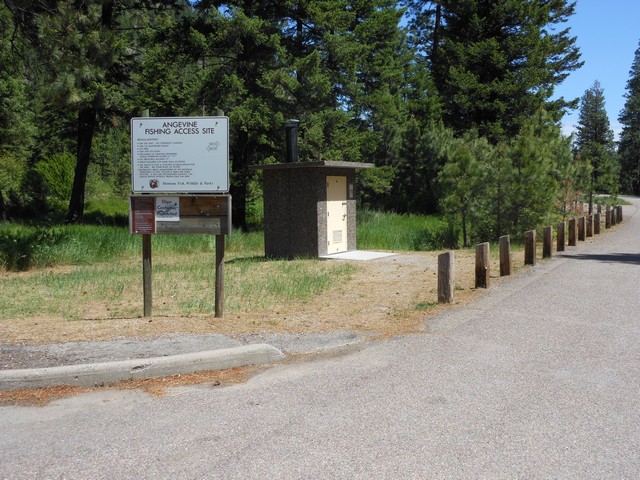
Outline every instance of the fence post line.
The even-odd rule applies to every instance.
[[[525,233],[525,265],[536,265],[536,230],[531,230],[526,232]]]
[[[490,284],[490,243],[488,242],[477,244],[476,249],[475,274],[475,288],[489,288]]]
[[[546,226],[543,231],[543,250],[542,254],[543,258],[550,258],[552,255],[552,242],[553,232],[551,226]]]
[[[578,241],[584,241],[586,237],[585,236],[586,230],[585,225],[586,221],[584,216],[580,216],[578,219]]]
[[[454,303],[454,252],[452,251],[438,255],[438,303]]]
[[[599,235],[601,231],[601,213],[596,213],[594,216],[593,231],[594,235]]]
[[[569,225],[568,246],[576,246],[577,244],[577,222],[575,218],[571,218],[568,223]]]
[[[499,238],[499,245],[500,267],[500,276],[506,276],[511,275],[512,266],[511,264],[510,241],[510,235],[504,235]]]
[[[557,226],[557,249],[556,247],[557,252],[560,252],[565,251],[565,245],[566,241],[565,236],[566,223],[563,221],[564,222],[559,222]]]

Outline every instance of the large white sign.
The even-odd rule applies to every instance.
[[[132,191],[136,193],[173,192],[196,193],[225,193],[229,191],[228,131],[228,117],[143,117],[131,119],[132,183]]]

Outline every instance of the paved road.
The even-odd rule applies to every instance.
[[[43,408],[0,407],[0,478],[232,478],[331,479],[335,478],[604,479],[640,478],[640,215],[636,215],[639,200],[624,209],[627,223],[600,237],[495,286],[477,302],[428,322],[425,333],[365,344],[341,355],[276,366],[236,387],[182,388],[163,398],[151,398],[140,392],[101,392],[60,401]]]

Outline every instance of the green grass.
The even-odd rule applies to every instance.
[[[85,209],[85,221],[103,225],[115,225],[126,226],[128,223],[128,218],[129,206],[128,199],[124,198],[97,198],[86,201]]]
[[[375,249],[405,251],[422,251],[437,250],[448,247],[455,243],[451,238],[447,222],[441,216],[433,215],[401,215],[378,211],[362,210],[358,212],[357,235],[358,249]]]
[[[130,235],[127,227],[100,225],[65,225],[50,227],[37,227],[15,223],[0,223],[0,269],[17,271],[65,265],[89,265],[118,260],[138,258],[141,254],[141,235]],[[215,238],[211,235],[154,235],[152,239],[152,251],[156,255],[195,254],[215,251]],[[226,254],[232,256],[264,256],[262,232],[243,233],[235,230],[226,240]]]
[[[630,205],[630,203],[623,199],[617,196],[601,195],[595,195],[593,199],[593,204],[600,204],[606,206]],[[585,203],[588,203],[588,198],[585,198]]]
[[[65,265],[90,265],[123,260],[134,261],[141,256],[141,235],[130,235],[127,227],[110,224],[96,225],[64,225],[49,227],[43,227],[4,222],[0,227],[0,269],[17,271]],[[357,230],[358,248],[406,251],[421,251],[445,248],[450,244],[447,223],[438,216],[401,215],[365,210],[359,212]],[[152,248],[154,257],[208,253],[215,251],[215,237],[211,235],[153,235]],[[247,232],[234,231],[226,240],[226,258],[264,257],[264,236],[261,231]]]

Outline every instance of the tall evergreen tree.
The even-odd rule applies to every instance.
[[[430,61],[435,81],[443,102],[445,124],[460,132],[475,128],[494,143],[516,135],[527,118],[541,108],[545,108],[555,120],[559,120],[565,107],[576,105],[563,100],[552,102],[553,88],[564,80],[569,73],[582,65],[574,37],[569,36],[569,29],[558,29],[574,12],[575,3],[562,0],[535,2],[524,0],[408,0],[413,16],[413,33],[427,37],[421,39],[420,46]]]
[[[152,10],[160,10],[168,8],[189,8],[187,0],[163,0],[155,2],[148,0],[103,0],[96,2],[89,2],[70,0],[4,0],[16,23],[46,69],[48,76],[47,87],[44,92],[49,101],[76,112],[76,161],[73,186],[66,217],[66,222],[79,222],[83,221],[85,189],[93,139],[102,115],[110,111],[123,110],[123,88],[129,81],[131,73],[137,69],[139,57],[136,53],[136,35],[141,25],[147,25],[149,17],[144,15]]]
[[[635,195],[640,195],[640,44],[636,51],[629,75],[630,77],[627,83],[625,96],[626,100],[624,107],[619,116],[619,120],[623,127],[620,135],[618,151],[621,165],[621,183],[624,190]]]
[[[393,162],[403,121],[407,81],[411,57],[399,25],[401,13],[392,0],[298,0],[294,2],[265,2],[261,0],[236,0],[232,1],[200,1],[196,5],[200,20],[192,28],[204,37],[201,47],[192,50],[205,60],[205,104],[223,109],[231,118],[232,192],[234,196],[234,224],[243,227],[246,208],[244,204],[253,173],[248,166],[284,159],[284,123],[287,118],[299,118],[301,135],[299,150],[302,160],[323,160],[372,161],[382,165]]]
[[[577,156],[589,165],[591,170],[588,183],[585,188],[589,198],[589,211],[591,214],[594,192],[618,193],[618,181],[619,167],[615,154],[614,134],[610,127],[609,119],[606,113],[604,91],[597,79],[591,88],[587,89],[581,100],[581,104],[577,130],[576,147]]]
[[[233,224],[242,228],[246,226],[247,201],[250,194],[249,185],[255,173],[248,169],[250,165],[260,164],[272,158],[276,149],[274,132],[284,130],[283,102],[286,101],[290,78],[286,71],[287,53],[282,43],[282,6],[280,2],[264,2],[257,0],[242,0],[233,2],[202,1],[196,4],[195,24],[189,25],[185,37],[185,43],[190,51],[203,66],[203,74],[201,98],[207,112],[223,111],[230,119],[231,193],[233,197]]]

